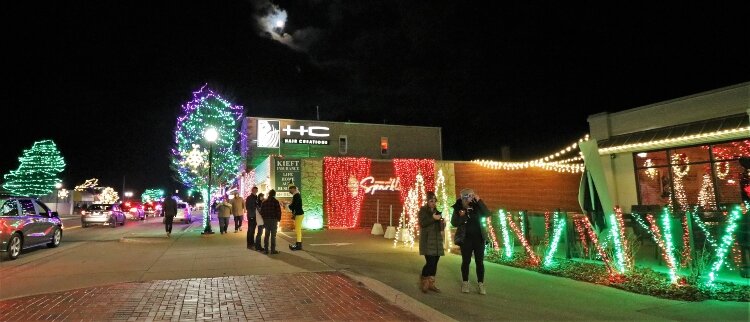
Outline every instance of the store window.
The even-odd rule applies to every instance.
[[[347,154],[348,150],[348,137],[345,135],[340,135],[339,138],[339,153],[343,155]]]
[[[719,144],[685,147],[655,151],[646,151],[633,154],[640,205],[657,205],[661,206],[671,204],[676,211],[684,211],[697,207],[702,210],[716,210],[723,204],[739,203],[741,199],[740,194],[740,178],[744,170],[739,161],[740,157],[750,157],[750,140],[741,140]]]
[[[388,155],[388,137],[381,137],[380,141],[380,145],[381,155]]]

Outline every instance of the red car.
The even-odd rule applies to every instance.
[[[143,207],[146,216],[151,216],[155,217],[157,216],[161,216],[161,211],[162,207],[160,202],[156,201],[149,201],[145,203],[144,202]]]
[[[122,211],[128,219],[139,220],[145,220],[146,216],[145,215],[144,206],[140,202],[134,201],[125,201],[120,206]]]

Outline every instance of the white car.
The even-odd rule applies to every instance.
[[[189,204],[185,202],[177,202],[177,213],[175,217],[174,216],[174,221],[181,221],[185,223],[190,223],[192,222],[191,213],[191,208]]]

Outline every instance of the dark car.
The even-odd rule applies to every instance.
[[[4,195],[0,195],[0,251],[4,252],[6,257],[12,260],[17,258],[23,249],[29,248],[45,244],[51,248],[57,247],[61,242],[63,231],[63,224],[57,213],[52,211],[43,203],[35,198]]]
[[[81,212],[82,227],[85,228],[92,224],[98,224],[109,225],[113,228],[116,228],[117,224],[125,225],[126,217],[121,210],[118,204],[93,204],[86,210]]]
[[[120,206],[122,211],[126,216],[126,218],[136,220],[145,220],[146,214],[145,216],[144,206],[140,202],[134,201],[124,201]]]

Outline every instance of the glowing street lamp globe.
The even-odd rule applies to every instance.
[[[204,133],[204,137],[206,140],[207,141],[212,143],[216,141],[218,137],[218,132],[215,128],[211,127],[207,129],[206,129]]]

